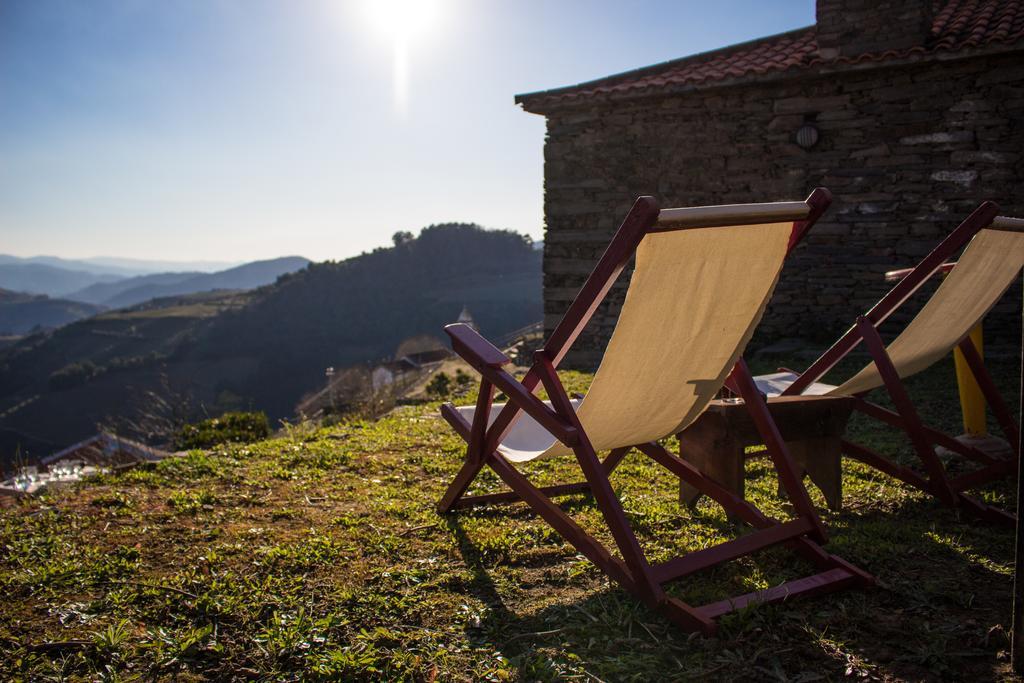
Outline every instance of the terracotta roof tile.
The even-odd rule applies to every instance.
[[[935,5],[936,10],[930,36],[924,45],[902,50],[891,50],[825,61],[819,56],[815,26],[809,27],[655,65],[573,86],[517,96],[517,102],[529,102],[530,106],[561,103],[596,96],[701,84],[772,73],[826,64],[854,64],[920,55],[941,51],[952,51],[1002,43],[1013,43],[1024,39],[1024,0],[939,0]]]

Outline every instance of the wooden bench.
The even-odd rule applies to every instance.
[[[842,491],[841,476],[841,440],[853,407],[852,397],[812,396],[768,398],[769,410],[785,441],[801,476],[807,476],[821,491],[830,509],[841,510]],[[711,402],[702,415],[683,432],[679,434],[680,456],[715,481],[740,496],[745,495],[744,465],[746,458],[768,455],[763,451],[746,455],[746,447],[762,444],[762,440],[741,399],[718,399]],[[682,481],[680,487],[680,502],[694,507],[701,496],[700,491]]]

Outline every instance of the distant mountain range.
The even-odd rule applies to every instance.
[[[425,334],[444,339],[442,325],[455,320],[465,304],[483,332],[494,339],[542,318],[542,256],[525,237],[509,231],[490,231],[471,224],[446,224],[427,227],[417,237],[343,261],[317,263],[278,278],[273,284],[238,293],[220,291],[156,299],[132,307],[108,311],[44,334],[35,334],[0,350],[0,459],[18,443],[37,454],[49,444],[60,447],[93,434],[98,424],[121,420],[125,436],[148,437],[142,413],[162,406],[178,418],[215,414],[226,409],[263,409],[275,420],[292,415],[301,395],[322,386],[326,366],[342,367],[390,357],[404,339]],[[146,283],[155,289],[179,287],[181,282]],[[107,301],[131,291],[113,294]]]
[[[163,272],[182,272],[186,271],[205,272],[213,272],[233,267],[239,262],[201,261],[170,261],[135,259],[103,256],[80,259],[68,259],[45,255],[30,257],[22,257],[0,254],[0,265],[19,264],[38,264],[101,275],[113,275],[125,277]]]
[[[126,276],[107,273],[98,273],[71,269],[38,262],[20,262],[0,263],[0,288],[32,294],[39,294],[55,297],[60,297],[97,283],[118,281]]]
[[[44,295],[34,295],[0,289],[0,336],[12,336],[23,335],[39,328],[52,328],[59,327],[79,319],[91,316],[103,311],[105,307],[81,302],[61,299],[52,299]]]
[[[155,275],[182,274],[191,277],[234,269],[238,264],[227,262],[199,261],[192,262],[154,261],[108,257],[98,257],[86,259],[66,259],[50,256],[20,257],[0,254],[0,288],[33,294],[43,294],[53,297],[68,297],[78,300],[73,294],[94,284],[111,283],[140,276]],[[101,303],[96,300],[88,303]]]
[[[249,289],[273,282],[278,276],[305,268],[311,261],[302,257],[293,256],[253,262],[214,273],[200,273],[192,272],[151,274],[107,282],[96,283],[67,295],[69,299],[116,308],[129,306],[152,299],[222,289],[230,290]]]
[[[118,308],[138,304],[151,299],[217,290],[245,290],[271,283],[280,276],[304,268],[310,263],[307,259],[295,256],[254,262],[212,273],[192,271],[160,273],[128,276],[94,271],[75,270],[57,263],[73,265],[79,263],[51,257],[37,257],[29,260],[0,255],[0,291],[7,291],[7,297],[0,297],[0,335],[23,334],[37,327],[51,328],[92,315],[106,308]]]

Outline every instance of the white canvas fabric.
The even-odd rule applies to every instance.
[[[786,254],[793,223],[786,223],[695,229],[646,235],[636,251],[636,264],[621,312],[601,363],[585,399],[573,404],[593,448],[600,451],[652,441],[679,432],[698,417],[723,384],[761,318],[777,282]],[[497,450],[509,460],[519,462],[571,452],[528,416],[522,413]],[[466,407],[458,410],[470,421],[475,408]],[[503,406],[494,405],[492,418]]]
[[[549,448],[555,439],[543,427],[527,414],[522,413],[501,443],[498,450],[508,459],[515,462],[520,462],[532,460]],[[457,407],[458,412],[471,424],[475,415],[475,406]],[[492,406],[489,417],[488,426],[493,423],[497,416],[504,407],[505,403],[497,403]],[[578,411],[581,400],[572,399],[573,408]],[[550,401],[543,402],[550,408]]]
[[[777,397],[799,378],[795,373],[787,372],[779,372],[754,377],[755,384],[759,391],[769,397]],[[804,390],[803,395],[826,395],[836,389],[835,385],[814,382]]]

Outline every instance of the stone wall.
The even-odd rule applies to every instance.
[[[924,44],[929,35],[934,13],[932,1],[926,0],[817,0],[816,6],[817,44],[822,58],[830,59],[840,56],[855,56],[866,53],[879,53],[888,50],[900,50]]]
[[[800,199],[821,184],[836,195],[831,208],[790,258],[754,345],[789,336],[832,341],[888,289],[883,272],[913,265],[985,198],[999,202],[1004,214],[1024,216],[1024,65],[1019,52],[960,59],[799,74],[766,82],[667,95],[599,102],[594,100],[547,112],[545,191],[545,325],[549,333],[577,291],[637,195],[654,194],[664,207]],[[575,346],[565,366],[594,367],[616,320],[627,279],[622,277]],[[1019,341],[1021,313],[1020,284],[1015,285],[986,323],[989,338]],[[808,151],[794,144],[794,133],[806,121],[820,130],[819,142]]]

